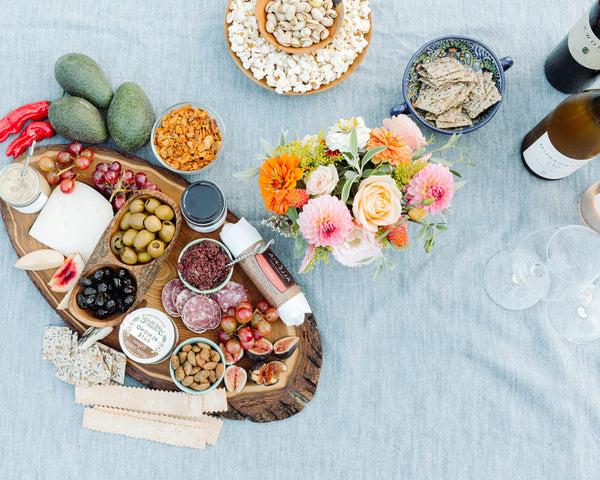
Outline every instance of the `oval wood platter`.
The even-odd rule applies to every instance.
[[[312,398],[317,387],[322,359],[321,341],[314,316],[310,314],[300,327],[288,327],[279,319],[274,325],[273,332],[268,338],[273,341],[286,335],[297,335],[300,339],[299,347],[287,361],[288,371],[282,375],[278,384],[268,387],[256,385],[249,380],[242,393],[227,392],[229,408],[224,417],[238,420],[247,419],[257,422],[268,422],[287,418],[301,411]],[[104,148],[95,148],[94,163],[119,161],[124,168],[145,172],[150,180],[158,185],[163,193],[179,204],[181,195],[187,184],[184,179],[159,167],[155,167],[142,159]],[[166,282],[177,277],[176,265],[179,252],[189,241],[205,236],[218,239],[218,232],[205,235],[194,232],[182,221],[179,235],[175,240],[175,247],[161,266],[152,284],[136,308],[147,306],[163,310],[161,302],[161,291]],[[18,256],[45,247],[27,234],[37,214],[22,214],[0,201],[2,217],[10,239]],[[177,390],[169,374],[168,359],[156,365],[141,365],[127,359],[127,374],[150,388],[166,390]],[[27,272],[31,280],[52,308],[56,308],[64,295],[50,291],[47,284],[54,271]],[[246,287],[253,302],[263,298],[258,290],[250,281],[241,268],[235,266],[233,279]],[[81,333],[88,327],[78,319],[75,311],[67,310],[56,310],[68,326]],[[66,147],[64,144],[36,148],[32,161],[34,167],[42,155],[53,155]],[[187,329],[179,318],[173,318],[179,332],[179,343],[197,335]],[[120,351],[117,328],[101,342]],[[91,174],[94,169],[92,165],[78,180],[90,183]],[[202,335],[218,342],[215,329]],[[227,222],[236,222],[239,218],[228,210]],[[253,363],[243,358],[239,365],[248,369]]]
[[[367,41],[367,45],[359,54],[355,59],[346,72],[345,72],[338,78],[316,89],[311,90],[307,92],[287,92],[283,95],[294,96],[309,95],[322,92],[334,87],[342,82],[350,76],[363,60],[367,52],[370,45],[372,30],[372,15],[370,12],[369,17],[371,27],[365,37]],[[232,58],[241,71],[256,84],[272,92],[276,92],[275,88],[267,84],[265,79],[260,80],[256,79],[250,70],[245,69],[239,57],[232,50],[228,32],[227,14],[229,13],[231,0],[229,0],[227,8],[225,12],[224,28],[225,38],[228,50]]]

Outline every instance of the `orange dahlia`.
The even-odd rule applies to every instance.
[[[383,161],[387,161],[392,165],[396,166],[410,163],[413,155],[411,149],[403,139],[389,130],[384,128],[377,128],[370,131],[370,138],[367,144],[367,149],[379,147],[387,147],[372,158],[373,163],[377,164]]]
[[[302,179],[302,171],[299,167],[300,158],[293,155],[283,154],[279,156],[269,158],[261,165],[258,181],[260,190],[265,204],[265,208],[277,214],[285,214],[290,207],[290,203],[288,197],[288,192],[295,188],[298,180]]]

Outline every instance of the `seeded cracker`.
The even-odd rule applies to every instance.
[[[484,71],[477,71],[465,66],[453,57],[445,57],[416,66],[421,82],[421,89],[417,98],[414,103],[415,108],[423,111],[425,120],[435,124],[438,128],[457,128],[472,125],[474,119],[490,107],[502,99],[490,72]]]
[[[71,330],[67,327],[50,326],[45,329],[43,338],[42,353],[42,357],[56,367],[68,365],[71,361],[72,353],[72,339]]]

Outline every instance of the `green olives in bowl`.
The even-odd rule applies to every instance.
[[[122,207],[118,217],[115,221],[113,233],[110,239],[110,250],[121,262],[127,265],[143,265],[161,257],[168,251],[168,247],[175,238],[177,233],[175,206],[158,192],[151,194],[141,192],[136,197]]]

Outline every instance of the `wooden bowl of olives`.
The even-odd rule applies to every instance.
[[[79,320],[89,326],[115,326],[121,323],[127,313],[136,307],[151,286],[163,263],[170,255],[175,245],[182,221],[181,213],[177,204],[163,193],[153,190],[141,190],[130,198],[119,210],[102,236],[87,263],[82,279],[89,277],[102,268],[126,269],[136,281],[136,287],[133,304],[129,298],[126,303],[127,311],[119,308],[107,314],[104,308],[86,308],[83,298],[84,290],[90,286],[80,285],[74,289],[69,305],[69,310]]]
[[[170,252],[170,248],[177,233],[180,222],[177,218],[178,207],[167,197],[159,192],[153,192],[153,194],[141,193],[130,199],[119,211],[118,220],[115,224],[110,241],[110,250],[119,261],[128,266],[146,264],[155,260]]]

